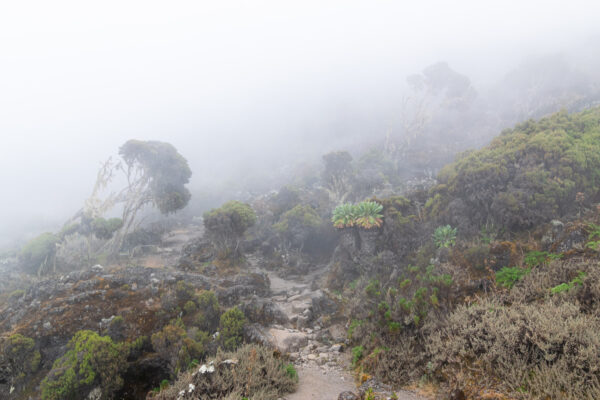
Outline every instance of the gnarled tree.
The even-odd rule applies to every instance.
[[[68,224],[79,219],[81,227],[80,233],[89,235],[94,234],[97,238],[107,240],[100,250],[112,257],[119,253],[126,236],[137,228],[140,222],[136,217],[145,206],[151,205],[157,208],[163,214],[170,214],[185,207],[192,196],[186,186],[192,174],[186,159],[171,144],[158,141],[129,140],[119,148],[120,160],[108,159],[99,170],[92,194],[86,201],[84,206]],[[121,190],[112,192],[103,199],[102,195],[117,176],[121,176],[126,185]],[[106,220],[102,218],[107,212],[116,207],[122,207],[122,215],[120,221],[113,219]]]

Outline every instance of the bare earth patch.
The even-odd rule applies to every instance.
[[[299,381],[298,390],[294,393],[285,397],[286,400],[336,400],[341,392],[346,391],[351,391],[356,392],[356,387],[350,374],[336,370],[328,371],[325,375],[324,371],[317,366],[302,366],[297,369],[299,377]]]

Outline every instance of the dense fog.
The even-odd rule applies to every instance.
[[[210,191],[276,187],[279,177],[292,175],[301,163],[316,163],[327,151],[345,149],[355,153],[387,135],[406,135],[406,121],[415,111],[404,106],[418,91],[411,76],[433,86],[425,68],[436,64],[465,85],[458,97],[468,100],[466,114],[437,120],[426,140],[438,137],[459,143],[457,149],[480,146],[500,130],[522,120],[565,107],[577,108],[598,98],[600,33],[597,27],[600,3],[581,1],[412,2],[372,1],[288,2],[277,1],[129,2],[9,2],[0,11],[0,180],[3,189],[0,204],[0,247],[29,234],[56,228],[78,209],[91,190],[100,164],[130,138],[171,142],[189,162],[192,171],[191,190],[196,199]],[[430,99],[430,112],[446,112]],[[448,95],[451,89],[445,81],[440,88]]]

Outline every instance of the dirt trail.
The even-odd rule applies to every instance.
[[[285,400],[337,400],[340,393],[345,391],[358,392],[351,371],[349,349],[341,352],[334,350],[332,343],[343,343],[345,335],[345,328],[340,325],[331,327],[327,330],[332,333],[333,341],[328,344],[321,342],[317,333],[325,329],[312,322],[301,326],[301,320],[303,316],[303,310],[310,307],[312,297],[316,295],[321,290],[312,282],[319,282],[327,271],[325,267],[313,271],[297,278],[282,278],[274,272],[261,268],[258,258],[249,255],[247,259],[255,271],[265,273],[269,276],[271,287],[271,300],[283,310],[291,322],[285,327],[276,327],[279,329],[288,330],[290,335],[305,334],[308,339],[306,347],[301,348],[291,354],[299,376],[298,391],[285,397]],[[400,391],[396,393],[399,400],[425,400],[412,392]]]
[[[348,391],[356,392],[356,387],[353,382],[352,376],[348,373],[343,371],[332,371],[326,374],[317,367],[307,366],[305,367],[298,367],[299,381],[298,390],[294,393],[285,397],[286,400],[336,400],[341,392]]]

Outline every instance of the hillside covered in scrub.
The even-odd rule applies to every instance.
[[[384,222],[380,233],[375,239],[375,250],[355,263],[356,272],[340,287],[338,278],[330,280],[342,293],[351,320],[348,334],[353,342],[353,363],[359,372],[399,384],[422,382],[468,398],[550,398],[591,399],[599,397],[597,365],[600,348],[597,337],[598,246],[600,214],[597,205],[600,187],[599,183],[600,109],[592,109],[576,114],[558,113],[538,121],[528,121],[504,132],[484,148],[461,155],[439,173],[437,184],[425,193],[412,193],[403,198],[377,200],[383,207]],[[352,243],[344,249],[349,255],[360,254],[360,248]],[[344,270],[344,259],[340,258],[340,271]]]
[[[104,219],[99,212],[102,203],[98,195],[58,232],[39,235],[16,253],[3,255],[4,264],[17,268],[3,279],[0,308],[0,386],[9,399],[41,398],[47,400],[84,398],[165,399],[255,399],[302,398],[306,377],[323,375],[323,383],[308,382],[308,386],[330,385],[344,399],[414,398],[465,399],[594,399],[600,397],[599,305],[600,301],[600,107],[576,113],[561,112],[505,130],[487,146],[461,154],[441,170],[435,181],[424,181],[411,187],[390,185],[392,170],[384,152],[373,158],[374,148],[357,162],[344,150],[324,155],[322,172],[304,184],[290,185],[244,202],[232,200],[206,212],[200,222],[165,217],[162,224],[122,230],[136,224],[119,219]],[[148,196],[160,196],[159,207],[185,207],[187,164],[171,145],[138,141],[120,149],[126,160],[149,175],[138,182]],[[156,186],[168,180],[161,174],[154,178],[156,157],[162,151],[182,173],[172,195]],[[119,197],[134,216],[139,192],[125,191]],[[365,185],[362,169],[374,169],[386,184]]]

